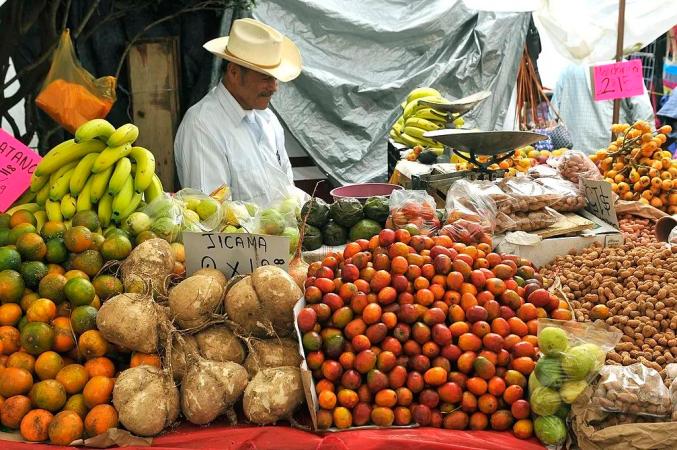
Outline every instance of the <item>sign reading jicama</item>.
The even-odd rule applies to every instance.
[[[29,187],[31,176],[35,169],[41,158],[38,154],[6,132],[0,128],[0,212],[6,211],[12,204]]]
[[[202,268],[214,268],[224,273],[227,278],[251,273],[258,267],[268,265],[275,265],[287,271],[289,260],[289,237],[239,233],[183,232],[183,238],[186,254],[186,271],[189,275]]]

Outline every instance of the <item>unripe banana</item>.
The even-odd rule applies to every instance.
[[[100,153],[94,162],[91,169],[91,173],[99,173],[111,167],[113,167],[118,160],[129,155],[132,148],[130,144],[125,144],[115,147],[109,147]]]
[[[112,211],[112,207],[113,197],[106,195],[104,195],[99,202],[97,211],[99,220],[102,228],[106,227],[111,224]]]
[[[35,202],[34,201],[36,197],[36,193],[31,191],[32,190],[28,189],[12,204],[15,205],[20,205],[28,203]]]
[[[60,203],[61,202],[57,202],[47,199],[45,205],[45,209],[48,221],[55,221],[59,222],[63,221],[63,217],[61,212]]]
[[[69,184],[69,189],[72,196],[78,196],[90,176],[92,165],[99,155],[99,153],[91,153],[82,158],[75,168]]]
[[[92,179],[89,178],[82,189],[77,197],[76,209],[79,212],[93,209],[92,208],[92,204],[90,196],[91,190]]]
[[[441,93],[435,89],[430,87],[420,87],[422,88],[417,88],[413,90],[408,94],[406,102],[409,103],[417,99],[430,96],[435,97],[442,97]]]
[[[157,174],[154,174],[151,183],[148,188],[144,192],[144,199],[146,203],[151,203],[155,199],[162,195],[164,191],[163,192],[163,187],[162,183]]]
[[[414,127],[428,131],[438,130],[442,128],[440,125],[432,121],[425,119],[417,117],[409,117],[405,123],[405,127]]]
[[[111,176],[113,171],[113,166],[109,166],[105,171],[95,174],[90,175],[92,182],[90,189],[90,198],[92,203],[96,203],[100,201],[105,195],[108,185]]]
[[[42,160],[36,168],[35,172],[36,176],[48,175],[57,170],[65,165],[74,161],[79,161],[81,158],[90,153],[101,152],[107,145],[97,140],[93,140],[80,143],[76,143],[71,139],[60,144],[53,148]]]
[[[128,205],[125,210],[120,213],[120,217],[116,219],[118,223],[122,223],[128,216],[135,212],[140,203],[142,198],[142,194],[135,192],[132,197]]]
[[[97,138],[105,143],[116,130],[114,126],[104,119],[93,119],[81,125],[75,132],[75,142],[80,142],[90,140]]]
[[[139,129],[133,124],[129,123],[123,125],[117,129],[115,131],[108,139],[107,144],[110,147],[118,147],[126,144],[130,144],[134,142],[138,137],[139,133]]]
[[[64,174],[68,171],[75,168],[77,166],[78,162],[79,161],[74,161],[70,163],[63,166],[51,174],[49,180],[48,184],[51,186],[53,184]]]
[[[153,154],[148,150],[142,147],[136,146],[131,148],[130,157],[136,162],[136,168],[134,178],[134,188],[136,193],[143,193],[151,184],[155,170],[155,159]]]
[[[34,172],[31,176],[30,188],[29,186],[30,191],[36,193],[40,191],[44,185],[48,183],[50,177],[49,175],[37,176]]]
[[[34,213],[34,217],[36,218],[36,226],[35,226],[38,233],[40,232],[44,224],[47,220],[46,212],[43,210],[39,210]]]
[[[25,210],[34,213],[42,208],[36,203],[27,203],[20,205],[16,205],[7,210],[5,213],[6,214],[11,216],[13,214],[17,211],[21,210]]]
[[[119,221],[121,217],[121,213],[128,207],[134,193],[134,186],[131,177],[128,177],[125,182],[123,187],[118,194],[113,197],[112,208],[113,214],[112,216],[115,221]]]
[[[64,195],[68,192],[69,188],[70,179],[75,169],[70,169],[54,182],[50,187],[49,196],[50,200],[55,201],[60,201]]]
[[[46,183],[40,190],[37,194],[36,197],[36,201],[39,205],[43,206],[48,198],[50,189],[50,183]]]
[[[70,219],[75,215],[76,211],[76,200],[67,192],[62,198],[60,202],[60,208],[62,216],[66,219]]]
[[[114,170],[110,179],[107,191],[109,195],[113,196],[120,192],[127,178],[131,177],[131,172],[132,164],[129,158],[123,156],[116,164]]]

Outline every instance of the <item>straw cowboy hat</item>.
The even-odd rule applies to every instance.
[[[273,76],[280,81],[285,82],[295,79],[301,73],[302,63],[300,53],[296,45],[289,39],[273,28],[253,19],[246,18],[234,21],[229,36],[213,39],[202,45],[205,49],[215,55],[244,67]]]

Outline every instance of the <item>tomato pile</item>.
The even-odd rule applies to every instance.
[[[534,369],[537,352],[537,318],[546,317],[570,320],[568,305],[543,288],[542,279],[528,261],[519,257],[492,253],[489,244],[473,246],[453,242],[448,236],[412,236],[409,231],[385,229],[372,239],[349,243],[342,254],[333,254],[309,267],[305,293],[306,304],[297,317],[308,367],[312,371],[319,402],[318,426],[325,429],[367,425],[385,426],[418,424],[453,429],[477,429],[512,430],[517,437],[530,438],[533,432],[527,393],[527,378]]]

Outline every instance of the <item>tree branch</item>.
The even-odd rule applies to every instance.
[[[21,134],[17,124],[15,120],[11,116],[7,110],[2,116],[3,119],[7,121],[12,129],[12,132],[14,136],[20,136]]]
[[[100,5],[100,0],[94,0],[90,6],[89,10],[87,11],[78,27],[73,34],[73,39],[77,39],[84,28],[87,24],[93,14],[97,10],[99,3]]]

